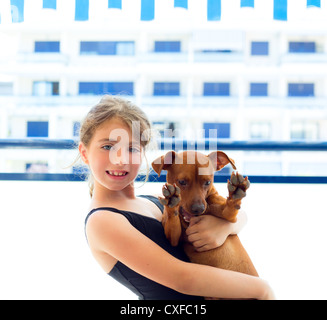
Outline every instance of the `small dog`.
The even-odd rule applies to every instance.
[[[233,172],[230,180],[228,180],[228,187],[229,195],[227,199],[219,195],[214,186],[214,173],[229,164],[236,170],[234,160],[230,159],[226,154],[220,151],[214,152],[207,156],[195,151],[187,151],[180,153],[176,153],[173,151],[155,160],[152,164],[154,171],[160,176],[162,170],[167,170],[167,182],[163,188],[163,192],[164,198],[159,198],[160,202],[164,205],[163,224],[166,236],[173,246],[177,246],[181,240],[184,244],[184,249],[191,262],[244,273],[254,276],[259,276],[253,264],[241,243],[237,235],[229,236],[224,244],[218,248],[204,252],[198,252],[194,249],[193,245],[186,240],[185,231],[188,227],[192,217],[206,214],[210,214],[227,220],[233,223],[237,222],[237,215],[241,207],[241,201],[246,196],[246,192],[250,185],[248,178]]]

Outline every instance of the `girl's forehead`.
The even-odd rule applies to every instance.
[[[95,132],[95,134],[96,140],[103,139],[108,139],[112,141],[118,141],[125,140],[126,142],[127,138],[130,142],[133,141],[139,141],[139,137],[134,137],[131,128],[124,122],[118,118],[114,118],[107,121],[102,124]]]
[[[128,125],[119,119],[112,119],[106,121],[100,126],[95,130],[95,134],[99,135],[105,135],[109,136],[114,130],[114,132],[118,132],[120,131],[129,135],[133,134],[132,133],[132,131]]]
[[[119,118],[113,118],[106,121],[99,127],[100,129],[109,130],[117,129],[121,128],[131,132],[130,126],[128,126],[126,122],[125,122]]]

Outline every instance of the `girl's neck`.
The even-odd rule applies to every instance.
[[[129,186],[122,190],[116,191],[110,190],[102,186],[95,183],[93,195],[92,200],[93,203],[99,204],[108,205],[112,203],[115,203],[128,200],[132,200],[136,198],[135,193],[134,184],[129,185]]]

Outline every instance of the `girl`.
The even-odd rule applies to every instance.
[[[90,212],[86,219],[86,233],[90,249],[104,271],[134,292],[141,299],[160,300],[158,299],[173,300],[198,299],[202,297],[272,299],[273,295],[269,287],[263,280],[240,273],[190,263],[183,251],[182,247],[172,247],[165,237],[161,221],[163,208],[156,198],[152,196],[135,197],[134,181],[138,174],[145,150],[150,140],[150,122],[141,110],[127,101],[116,97],[105,96],[87,115],[81,127],[80,134],[79,152],[82,160],[90,168],[90,189],[91,197]],[[242,212],[237,223],[232,224],[211,216],[198,217],[193,219],[187,232],[188,238],[199,252],[221,246],[229,234],[237,234],[245,223],[246,218]]]

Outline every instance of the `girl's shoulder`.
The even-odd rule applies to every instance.
[[[152,202],[153,203],[159,208],[162,213],[164,208],[163,206],[160,202],[159,199],[160,195],[142,195],[138,197],[144,198]]]
[[[132,226],[129,222],[124,216],[117,213],[115,208],[99,208],[91,211],[87,216],[85,220],[85,232],[88,242],[93,239],[95,239],[111,235],[115,237],[115,235],[119,235],[121,232],[132,228]]]

